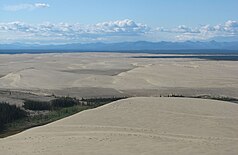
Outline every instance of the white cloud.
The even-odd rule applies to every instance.
[[[175,28],[171,29],[157,28],[157,31],[163,33],[175,34],[174,35],[175,40],[182,40],[180,41],[187,40],[206,40],[218,37],[227,37],[238,36],[238,21],[233,21],[229,20],[223,24],[215,25],[216,26],[206,25],[201,25],[203,26],[193,28],[185,26],[186,25],[179,26]]]
[[[129,34],[136,35],[137,35],[145,33],[150,29],[145,25],[139,23],[135,23],[134,21],[126,19],[126,20],[119,21],[107,22],[101,23],[94,25],[93,26],[94,31],[101,33],[113,33],[131,35]]]
[[[33,5],[37,8],[46,8],[50,7],[50,5],[45,3],[36,3]]]
[[[14,11],[29,10],[33,10],[42,8],[46,8],[50,7],[50,5],[45,3],[33,3],[35,4],[28,3],[24,3],[24,4],[8,5],[3,8],[5,11]]]
[[[127,20],[113,21],[100,23],[92,25],[87,25],[75,24],[61,23],[57,24],[47,23],[36,25],[28,24],[21,22],[0,23],[0,39],[1,40],[5,39],[1,37],[5,35],[2,34],[21,34],[21,36],[24,34],[29,37],[21,38],[24,39],[47,40],[53,40],[59,38],[62,40],[75,41],[88,40],[86,41],[108,40],[112,40],[116,38],[135,38],[144,35],[151,30],[148,26],[126,19]],[[14,36],[11,37],[14,38]]]
[[[216,26],[208,25],[202,25],[198,27],[189,27],[185,25],[178,26],[174,28],[169,29],[160,27],[155,29],[151,28],[144,24],[138,23],[132,20],[126,19],[124,20],[112,21],[89,25],[83,25],[76,23],[75,24],[63,23],[53,24],[55,23],[30,24],[19,22],[0,23],[0,41],[2,42],[8,40],[9,42],[13,42],[26,41],[31,42],[35,41],[40,42],[49,42],[53,43],[66,42],[85,42],[108,41],[113,42],[145,40],[150,41],[175,41],[198,40],[207,40],[217,38],[219,37],[224,38],[234,38],[238,39],[238,22],[230,20],[222,24],[214,25]]]

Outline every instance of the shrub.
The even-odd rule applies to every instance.
[[[109,103],[119,100],[127,98],[125,97],[114,97],[110,98],[92,98],[88,99],[82,98],[81,102],[82,101],[87,103],[87,105],[96,107],[104,105],[108,103]]]
[[[71,107],[79,104],[79,100],[75,99],[77,98],[65,97],[61,97],[56,99],[55,99],[51,101],[51,106],[54,108]]]
[[[9,105],[9,104],[4,102],[0,102],[0,130],[3,129],[4,125],[4,124],[9,123],[13,121],[27,116],[27,113],[23,110],[15,105]]]
[[[24,103],[23,107],[26,109],[33,110],[40,110],[38,111],[47,110],[51,110],[52,108],[51,104],[48,102],[40,101],[26,100]]]

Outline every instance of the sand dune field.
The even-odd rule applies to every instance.
[[[137,92],[145,92],[141,94],[146,96],[148,91],[160,91],[157,93],[150,93],[157,97],[159,93],[167,92],[170,93],[197,93],[204,94],[213,93],[216,95],[222,95],[238,97],[238,69],[237,71],[238,61],[213,61],[198,59],[173,59],[131,58],[134,56],[147,55],[149,54],[130,54],[108,53],[78,53],[76,54],[41,54],[31,55],[27,54],[19,55],[0,55],[0,87],[5,89],[36,90],[48,90],[56,92],[65,92],[64,89],[68,89],[68,93],[70,93],[69,88],[80,88],[84,90],[87,88],[96,88],[113,89],[115,91],[122,93],[137,94]]]
[[[0,55],[0,100],[9,101],[14,104],[28,97],[35,99],[41,97],[34,94],[49,95],[53,93],[60,96],[68,95],[77,97],[122,96],[130,96],[131,98],[120,100],[92,110],[88,110],[44,126],[33,128],[18,134],[0,140],[0,154],[5,155],[126,155],[202,155],[238,155],[238,104],[228,102],[204,99],[161,97],[172,93],[191,96],[204,94],[218,96],[238,97],[238,61],[216,61],[197,59],[167,59],[131,58],[135,56],[148,55],[148,54],[90,53],[79,53],[77,54],[44,54]],[[19,95],[17,91],[25,92]],[[48,95],[45,100],[51,100]],[[16,91],[9,95],[9,91]]]

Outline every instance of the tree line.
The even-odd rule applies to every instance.
[[[0,102],[0,131],[4,129],[4,125],[7,123],[9,123],[13,121],[27,116],[27,112],[19,107],[18,107],[15,105],[11,105],[7,103],[3,102]]]

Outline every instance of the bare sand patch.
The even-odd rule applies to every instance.
[[[52,93],[56,95],[57,96],[68,96],[80,98],[96,98],[100,97],[104,98],[111,97],[123,97],[128,95],[115,89],[109,88],[91,87],[82,87],[80,88],[69,88],[57,90],[50,90],[44,91],[46,92],[48,91],[48,94],[52,94]]]

